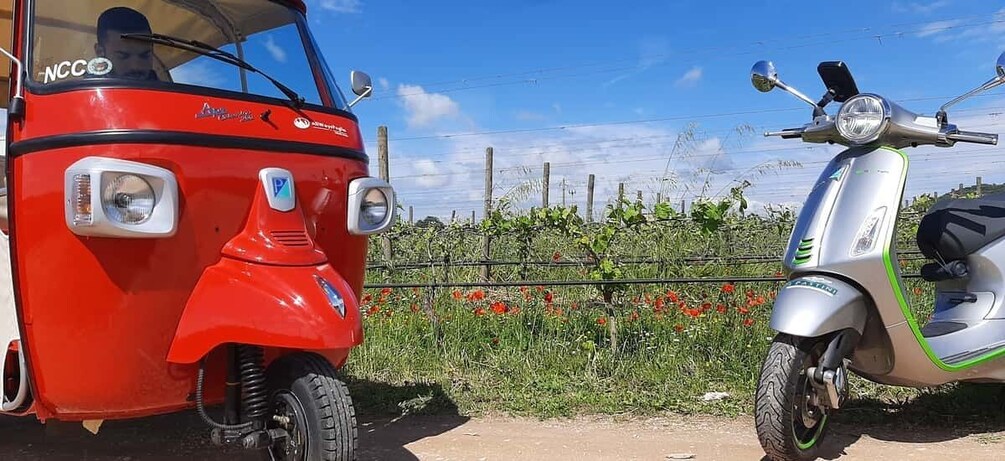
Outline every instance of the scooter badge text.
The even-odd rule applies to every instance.
[[[803,279],[796,279],[787,284],[786,288],[795,287],[813,289],[824,292],[830,296],[834,296],[839,292],[836,288],[821,282],[816,282]]]

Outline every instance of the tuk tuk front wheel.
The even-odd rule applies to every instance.
[[[358,433],[353,405],[346,385],[336,378],[336,370],[326,359],[314,353],[298,353],[281,358],[271,365],[267,371],[272,407],[267,424],[269,428],[283,428],[289,437],[279,439],[270,447],[264,451],[264,459],[280,461],[355,461],[358,447]]]

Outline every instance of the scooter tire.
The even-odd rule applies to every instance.
[[[822,416],[812,427],[806,427],[803,420],[800,390],[807,387],[805,369],[816,365],[827,344],[825,338],[801,338],[779,333],[773,341],[763,364],[755,396],[755,426],[759,441],[768,458],[774,461],[801,461],[817,459],[820,446],[826,434],[827,420],[831,410],[821,409]]]
[[[296,353],[280,358],[267,369],[267,382],[274,401],[285,393],[300,404],[306,421],[307,446],[306,453],[292,461],[356,461],[358,448],[358,431],[354,407],[346,385],[336,377],[336,369],[322,356],[312,353]],[[287,459],[273,455],[274,447],[263,451],[263,460]]]

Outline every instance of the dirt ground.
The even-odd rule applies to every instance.
[[[497,417],[471,419],[454,416],[388,419],[360,418],[360,461],[453,460],[546,460],[550,461],[695,459],[700,460],[760,460],[762,455],[749,418],[666,418],[621,420],[608,417],[545,421]],[[77,424],[61,423],[43,426],[30,419],[0,418],[0,460],[154,460],[165,459],[216,460],[258,460],[253,454],[235,450],[223,451],[211,445],[200,419],[193,412],[125,422],[105,422],[98,436],[93,436]],[[1005,460],[1005,432],[1000,427],[991,429],[875,426],[863,427],[836,424],[824,446],[824,459],[857,460],[934,460],[938,459]]]

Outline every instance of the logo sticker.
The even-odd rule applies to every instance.
[[[847,166],[842,166],[842,167],[833,173],[829,178],[836,181],[840,181],[843,175],[847,168]]]
[[[312,121],[303,117],[297,117],[293,123],[295,127],[304,130],[311,128],[325,131],[329,131],[341,137],[349,137],[348,130],[343,127],[333,124],[316,121]]]
[[[225,121],[233,119],[237,119],[242,122],[248,122],[255,119],[250,110],[244,110],[236,113],[232,113],[224,107],[215,108],[207,102],[205,102],[201,110],[195,115],[195,119],[214,118],[221,121]]]
[[[99,75],[97,76],[105,75],[111,72],[113,68],[113,64],[109,59],[102,57],[97,57],[87,62],[87,72],[93,75]]]
[[[344,300],[337,290],[326,280],[320,276],[314,275],[317,281],[322,290],[325,294],[331,306],[344,318],[345,316],[345,304]]]
[[[288,178],[278,177],[273,179],[273,195],[277,198],[289,198],[292,196],[289,185],[290,183]]]
[[[284,169],[278,168],[264,168],[259,173],[259,177],[266,194],[270,207],[278,211],[286,212],[295,209],[296,203],[295,182],[290,172]]]

